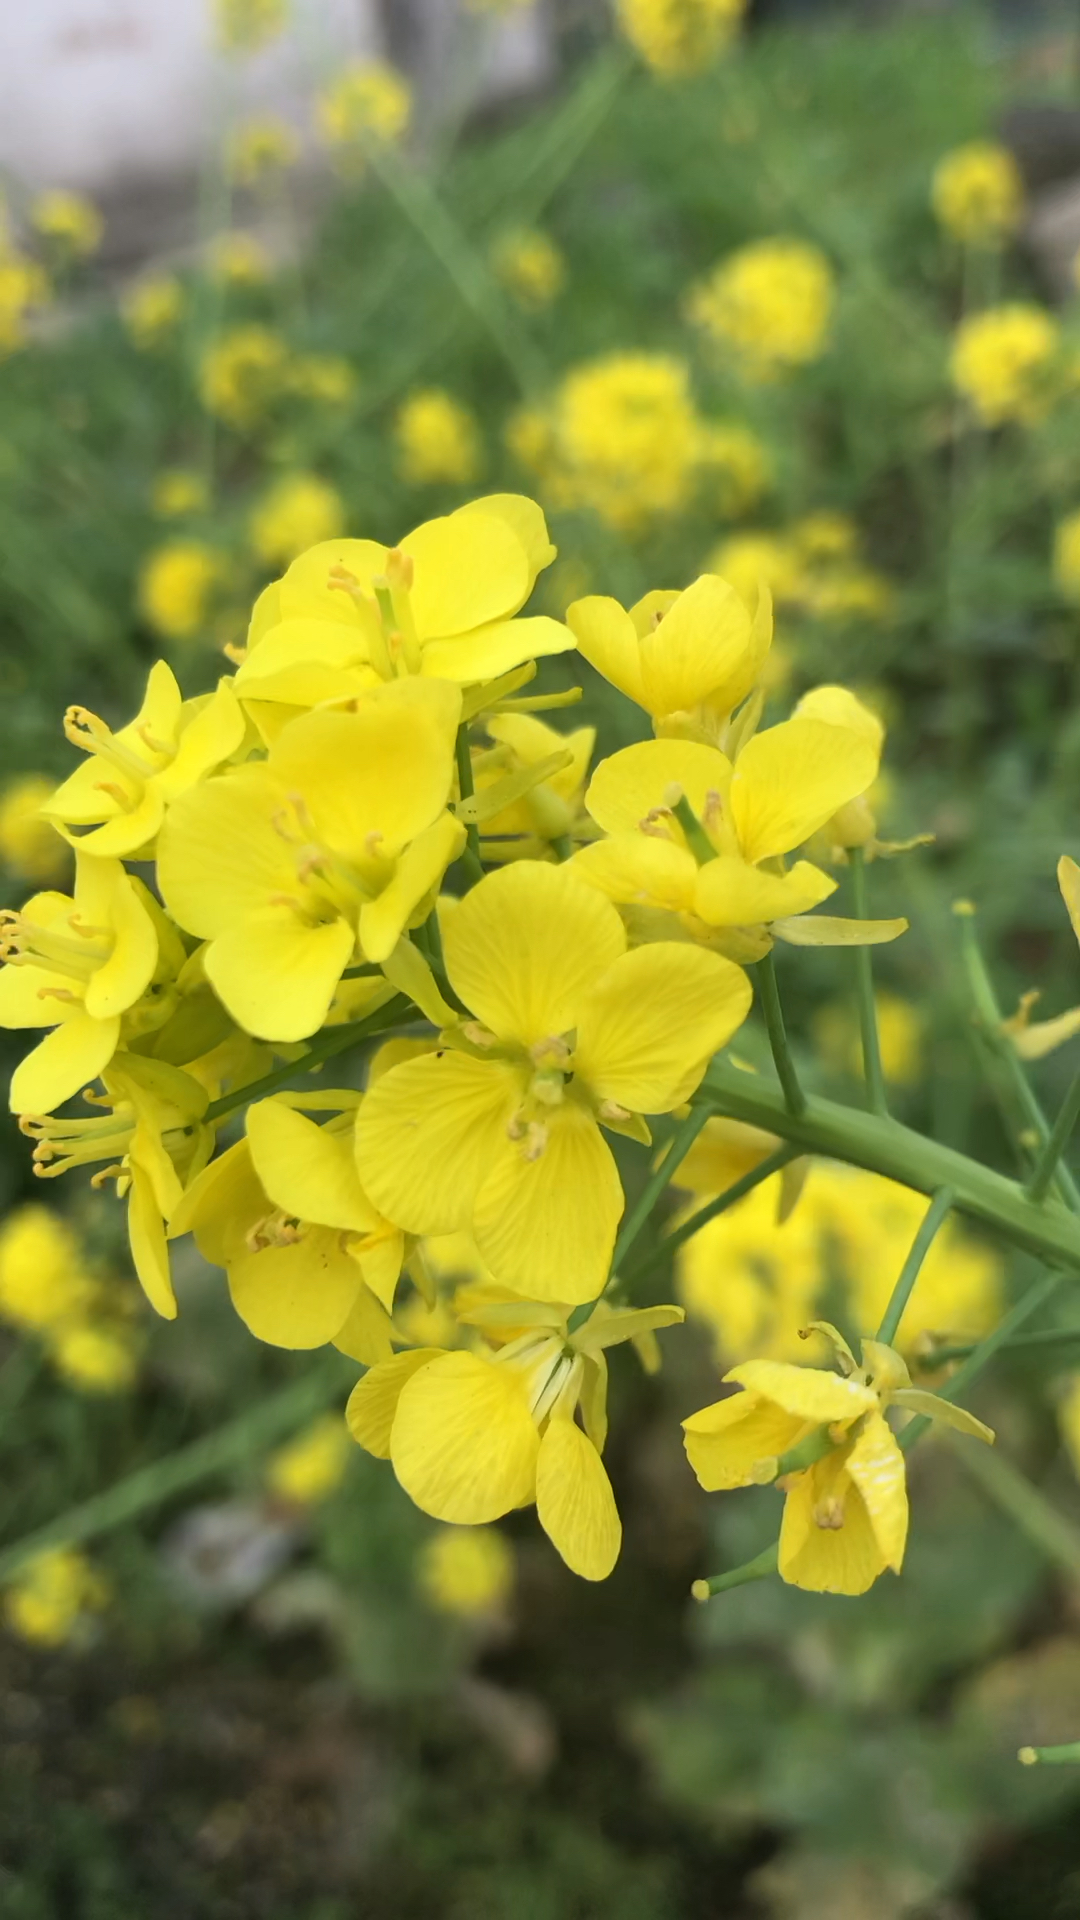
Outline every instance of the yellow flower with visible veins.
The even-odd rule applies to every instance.
[[[865,731],[798,716],[753,736],[733,763],[715,748],[695,741],[662,738],[618,751],[599,766],[586,793],[586,809],[606,836],[574,855],[574,871],[628,910],[641,907],[680,917],[683,928],[696,939],[709,940],[727,930],[753,940],[744,957],[755,958],[768,949],[771,934],[798,944],[878,943],[903,933],[907,923],[802,918],[834,892],[836,882],[805,858],[786,869],[782,860],[867,789],[876,775],[879,748]]]
[[[252,763],[191,788],[171,803],[159,840],[157,879],[169,912],[181,927],[205,941],[204,971],[228,1012],[247,1031],[269,1040],[296,1041],[313,1034],[324,1022],[343,973],[353,961],[387,963],[408,927],[425,918],[444,873],[464,845],[465,829],[447,809],[454,767],[454,743],[461,702],[459,689],[444,681],[413,677],[378,685],[357,698],[351,710],[323,709],[300,715],[281,728],[265,762]]]
[[[323,542],[304,553],[258,599],[234,686],[262,726],[274,727],[274,712],[352,697],[404,673],[469,685],[495,678],[533,658],[570,649],[574,638],[564,624],[545,615],[518,617],[540,572],[556,557],[540,507],[521,496],[495,494],[419,526],[391,550],[375,541],[348,538]]]
[[[391,1460],[399,1482],[421,1510],[454,1525],[482,1525],[535,1501],[541,1526],[571,1570],[589,1580],[605,1579],[618,1559],[622,1527],[601,1455],[606,1436],[607,1348],[681,1321],[681,1309],[662,1306],[636,1311],[616,1310],[601,1302],[575,1332],[568,1331],[567,1307],[523,1301],[479,1305],[464,1317],[497,1339],[499,1328],[513,1328],[516,1335],[492,1350],[472,1352],[417,1349],[371,1370],[352,1392],[346,1414],[354,1439],[370,1453]]]
[[[995,142],[979,140],[967,143],[946,153],[935,168],[931,190],[931,202],[935,216],[948,233],[965,244],[995,244],[1018,229],[1023,213],[1023,180],[1011,150]]]
[[[244,716],[227,681],[220,681],[214,694],[184,702],[172,670],[161,660],[151,669],[142,706],[135,719],[115,733],[84,707],[69,707],[64,722],[67,739],[90,756],[43,804],[42,812],[72,844],[100,857],[138,855],[153,842],[169,804],[226,760],[242,744],[245,728]]]
[[[835,1343],[844,1375],[767,1360],[747,1361],[724,1376],[743,1389],[683,1421],[687,1456],[703,1488],[711,1492],[771,1482],[782,1457],[824,1428],[831,1444],[821,1459],[778,1480],[786,1495],[779,1545],[779,1570],[783,1580],[807,1590],[856,1595],[866,1591],[887,1567],[900,1573],[908,1529],[908,1505],[904,1457],[884,1412],[893,1405],[992,1443],[993,1432],[967,1412],[931,1393],[911,1387],[906,1363],[891,1347],[874,1340],[863,1341],[861,1368],[838,1336],[819,1322]]]
[[[362,1183],[379,1209],[409,1232],[423,1235],[472,1231],[479,1253],[498,1282],[535,1298],[580,1304],[595,1298],[605,1286],[624,1194],[600,1126],[647,1138],[640,1115],[670,1112],[691,1096],[713,1054],[746,1018],[752,996],[741,968],[689,944],[660,943],[632,952],[615,908],[566,868],[524,861],[488,875],[462,901],[445,905],[442,943],[449,982],[472,1017],[445,1036],[448,1045],[387,1071],[370,1091],[358,1117],[357,1148]]]
[[[404,1236],[376,1211],[359,1184],[352,1147],[357,1095],[344,1091],[308,1095],[284,1095],[252,1103],[246,1115],[246,1136],[205,1167],[186,1190],[169,1218],[169,1240],[191,1232],[205,1260],[225,1270],[233,1307],[255,1337],[270,1345],[306,1350],[332,1342],[367,1366],[391,1357],[391,1313],[405,1249]],[[319,1126],[298,1108],[334,1109],[334,1117]]]
[[[48,891],[34,895],[19,912],[5,911],[0,919],[0,1027],[53,1029],[16,1067],[10,1086],[10,1107],[17,1113],[49,1113],[95,1079],[110,1061],[120,1041],[122,1017],[147,990],[159,959],[156,932],[139,885],[116,859],[100,858],[81,852],[77,854],[74,897]]]
[[[750,694],[762,672],[772,639],[772,606],[767,590],[758,596],[754,618],[730,583],[712,574],[703,574],[682,592],[652,591],[627,612],[610,597],[590,596],[571,604],[566,617],[580,652],[598,672],[652,716],[655,733],[719,742],[732,712]]]

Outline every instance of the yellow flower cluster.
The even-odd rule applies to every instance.
[[[132,288],[122,302],[121,316],[132,342],[140,351],[152,351],[171,339],[176,330],[184,311],[184,292],[181,282],[172,274],[156,274],[143,279]]]
[[[328,145],[336,149],[361,147],[366,139],[389,145],[399,141],[407,131],[412,113],[411,91],[407,82],[394,68],[379,62],[363,62],[346,67],[324,91],[317,104],[317,115],[320,132]]]
[[[21,251],[13,244],[5,219],[0,219],[0,358],[18,349],[26,342],[28,322],[33,312],[46,304],[51,296],[49,277],[40,263]]]
[[[548,236],[536,230],[519,229],[502,234],[493,251],[493,264],[498,278],[522,306],[536,310],[549,307],[562,291],[566,277],[566,265],[563,255]]]
[[[879,620],[888,616],[894,600],[890,583],[861,559],[858,529],[844,514],[823,511],[806,516],[784,530],[747,529],[722,540],[708,557],[708,568],[730,582],[751,605],[762,583],[769,589],[777,608],[818,620]]]
[[[199,395],[204,408],[240,433],[252,434],[290,400],[337,408],[347,406],[356,390],[356,377],[349,362],[335,355],[306,355],[294,353],[281,333],[260,323],[246,323],[224,330],[204,353],[198,372]]]
[[[286,25],[288,17],[287,0],[214,0],[214,18],[219,48],[226,53],[252,54],[259,51],[279,37]]]
[[[53,790],[53,784],[46,776],[30,774],[17,779],[0,791],[0,860],[12,874],[25,881],[45,883],[58,879],[67,869],[71,855],[49,820],[43,817],[41,809]]]
[[[316,1420],[304,1431],[272,1455],[267,1467],[266,1482],[270,1492],[280,1499],[298,1507],[313,1506],[328,1498],[340,1485],[346,1473],[351,1452],[347,1430],[338,1416],[326,1415]]]
[[[3,1593],[3,1616],[9,1628],[28,1643],[48,1648],[58,1647],[86,1632],[93,1614],[102,1611],[109,1602],[110,1590],[105,1580],[96,1572],[87,1558],[75,1549],[60,1548],[41,1554],[31,1561]]]
[[[270,565],[288,563],[307,548],[333,538],[343,532],[345,524],[345,506],[336,490],[314,473],[299,472],[284,475],[271,486],[253,512],[250,521],[251,546],[260,559]]]
[[[78,1237],[67,1222],[44,1206],[28,1204],[14,1211],[0,1225],[0,1317],[10,1325],[40,1337],[54,1365],[73,1385],[86,1392],[111,1392],[129,1387],[136,1376],[139,1340],[131,1323],[123,1288],[93,1271]]]
[[[724,354],[733,355],[746,378],[760,383],[817,360],[826,348],[835,298],[834,278],[827,258],[815,245],[796,239],[768,238],[748,244],[727,257],[689,294],[688,316]]]
[[[393,430],[401,477],[415,486],[443,483],[466,485],[476,479],[482,464],[482,450],[478,423],[470,410],[441,388],[427,388],[409,394],[397,412]]]
[[[1023,213],[1023,182],[1011,151],[995,143],[981,140],[968,143],[945,154],[934,171],[931,192],[932,209],[944,230],[965,245],[995,245],[1015,231]]]
[[[223,557],[203,542],[195,539],[171,540],[152,550],[144,560],[138,581],[137,596],[139,611],[156,633],[166,639],[184,641],[205,637],[207,621],[213,597],[223,578]]]
[[[287,122],[272,116],[262,116],[249,119],[236,128],[229,141],[228,156],[232,176],[238,185],[255,190],[266,188],[278,180],[281,174],[296,163],[300,155],[300,141],[295,131]]]
[[[125,1198],[134,1268],[158,1313],[175,1316],[169,1243],[185,1233],[225,1276],[234,1309],[257,1338],[290,1349],[333,1344],[367,1369],[347,1407],[353,1439],[392,1466],[418,1507],[452,1527],[484,1526],[528,1504],[567,1564],[584,1578],[603,1579],[618,1556],[622,1528],[604,1463],[608,1348],[631,1343],[646,1367],[658,1363],[656,1332],[683,1319],[679,1305],[634,1309],[607,1292],[626,1201],[611,1136],[650,1145],[653,1118],[679,1115],[752,1007],[746,964],[773,946],[890,941],[906,924],[814,915],[837,883],[800,848],[865,844],[883,740],[881,724],[842,686],[815,688],[785,721],[759,726],[772,627],[767,591],[748,604],[729,582],[706,572],[682,592],[655,590],[629,609],[595,594],[574,602],[565,623],[525,609],[554,552],[540,507],[518,495],[490,495],[417,527],[394,546],[335,532],[299,553],[257,599],[245,642],[214,690],[186,700],[166,663],[153,666],[139,713],[116,731],[85,707],[69,708],[64,732],[85,757],[41,809],[75,851],[72,892],[43,891],[3,917],[0,1022],[38,1040],[12,1077],[11,1101],[43,1178],[83,1166]],[[655,737],[612,754],[590,771],[593,729],[560,733],[534,712],[563,696],[517,696],[543,657],[575,647],[652,721]],[[271,1463],[270,1488],[295,1504],[324,1497],[341,1469],[340,1446],[320,1426]],[[454,1548],[427,1578],[439,1603],[464,1611],[491,1602],[502,1581]],[[284,1079],[354,1043],[400,1027],[370,1060],[365,1090],[317,1082],[283,1092]],[[465,1265],[465,1284],[439,1298],[439,1259]],[[218,1151],[218,1130],[241,1108],[244,1130]]]
[[[1060,332],[1054,317],[1035,305],[1018,302],[977,313],[962,321],[955,334],[950,363],[952,382],[984,426],[995,427],[1011,421],[1029,425],[1045,416],[1055,396],[1055,365],[1060,352]]]
[[[616,0],[617,21],[626,37],[647,64],[666,80],[702,71],[726,48],[736,33],[746,9],[746,0]]]
[[[75,192],[53,189],[38,195],[30,207],[30,224],[59,254],[81,259],[93,254],[100,246],[104,231],[104,221],[97,207],[86,197]]]

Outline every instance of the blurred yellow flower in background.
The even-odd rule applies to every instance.
[[[250,324],[230,329],[211,345],[200,362],[198,380],[200,399],[206,409],[240,431],[248,431],[265,417],[284,390],[291,371],[287,344],[280,334],[262,325]]]
[[[688,315],[717,345],[735,352],[747,377],[766,382],[780,373],[816,361],[825,350],[835,299],[834,277],[828,259],[818,247],[802,240],[779,237],[752,242],[723,259],[711,273],[690,291]]]
[[[141,350],[150,350],[163,344],[174,332],[184,309],[184,290],[178,278],[170,274],[158,274],[143,279],[128,292],[121,303],[121,316],[133,344]]]
[[[528,409],[510,425],[511,450],[534,470],[554,506],[591,508],[608,524],[625,532],[636,531],[655,517],[676,513],[686,502],[694,485],[700,433],[686,363],[670,355],[619,351],[570,368],[547,410]]]
[[[352,1451],[352,1445],[348,1429],[340,1415],[327,1414],[318,1418],[296,1437],[272,1455],[267,1465],[266,1484],[270,1491],[281,1499],[300,1506],[317,1504],[334,1492],[343,1479]]]
[[[511,1545],[495,1526],[440,1526],[425,1543],[418,1560],[418,1579],[421,1590],[435,1610],[470,1620],[501,1611],[513,1589],[516,1563]]]
[[[260,51],[281,35],[288,20],[287,0],[213,0],[214,21],[218,46],[222,52],[250,54]]]
[[[189,469],[167,469],[156,475],[152,486],[151,503],[154,513],[161,519],[177,519],[205,512],[211,503],[208,485],[202,475]]]
[[[10,1584],[4,1595],[4,1614],[8,1627],[27,1642],[45,1647],[59,1647],[69,1640],[90,1614],[103,1610],[111,1597],[107,1582],[95,1571],[86,1556],[72,1548],[57,1548],[35,1557]]]
[[[273,484],[251,515],[249,529],[251,546],[260,559],[270,564],[287,564],[306,549],[336,537],[344,531],[347,517],[344,502],[334,488],[314,473],[297,472],[284,475]]]
[[[66,844],[40,812],[41,806],[54,792],[55,782],[42,775],[29,774],[14,780],[0,792],[0,859],[11,872],[31,882],[44,883],[56,879],[66,871],[69,855]]]
[[[327,407],[342,407],[348,404],[355,395],[358,383],[356,374],[350,362],[342,356],[326,354],[299,355],[293,360],[289,375],[289,389],[296,396]]]
[[[701,71],[728,46],[738,29],[746,8],[746,0],[616,0],[616,15],[622,31],[641,57],[663,78],[673,78]]]
[[[773,479],[772,461],[764,443],[752,429],[738,422],[706,421],[700,427],[697,457],[706,485],[719,513],[727,518],[737,518],[755,506],[770,487]]]
[[[945,154],[935,169],[931,189],[931,203],[935,215],[946,232],[965,244],[992,244],[1000,241],[1018,229],[1023,213],[1023,181],[1011,151],[995,142],[979,140],[965,144]]]
[[[1030,303],[1016,302],[974,314],[962,321],[955,333],[950,361],[950,373],[955,388],[971,405],[981,424],[993,427],[1012,421],[1028,424],[1045,416],[1053,399],[1051,375],[1060,344],[1059,324],[1043,309]]]
[[[506,233],[496,242],[492,256],[497,277],[523,306],[539,310],[549,306],[563,290],[566,278],[565,258],[548,235],[534,229],[517,229]]]
[[[15,351],[24,344],[27,337],[27,322],[34,309],[44,306],[52,295],[48,275],[39,263],[11,249],[0,248],[0,356]]]
[[[887,1080],[898,1086],[917,1085],[923,1066],[923,1022],[918,1007],[894,994],[879,990],[874,996],[882,1065]],[[815,1040],[824,1058],[856,1074],[863,1071],[861,1039],[854,1008],[841,1004],[833,1004],[820,1010],[813,1023]]]
[[[30,1202],[14,1210],[0,1225],[0,1317],[11,1324],[40,1334],[86,1313],[95,1285],[87,1273],[80,1241],[70,1225],[59,1214],[42,1204]]]
[[[140,573],[137,592],[139,610],[153,628],[166,639],[187,640],[204,634],[212,598],[223,577],[223,558],[213,549],[197,540],[175,540],[156,548],[147,556]]]
[[[1080,510],[1076,510],[1058,523],[1054,536],[1052,568],[1054,582],[1064,598],[1075,604],[1080,604]]]
[[[224,285],[241,286],[257,286],[265,284],[272,277],[273,261],[264,243],[251,232],[231,231],[217,236],[211,243],[207,253],[207,268],[212,280]]]
[[[86,1321],[58,1330],[49,1341],[50,1357],[59,1372],[78,1390],[90,1393],[108,1393],[122,1391],[131,1387],[137,1378],[139,1352],[136,1338],[131,1330],[119,1324],[96,1324]]]
[[[228,159],[233,178],[238,185],[254,189],[264,187],[273,182],[300,158],[301,146],[299,136],[289,123],[275,116],[259,116],[248,119],[234,130],[228,144]]]
[[[407,80],[391,65],[374,61],[357,63],[346,68],[321,94],[317,102],[317,122],[324,140],[333,147],[349,146],[369,138],[391,144],[402,138],[409,126],[412,109],[412,94]]]
[[[408,395],[395,416],[393,431],[401,475],[412,485],[440,483],[467,484],[476,478],[483,460],[478,424],[472,412],[445,390],[435,387],[416,391]]]
[[[104,219],[95,204],[82,194],[58,189],[52,189],[37,195],[30,207],[30,223],[42,237],[70,256],[82,258],[92,254],[99,248],[104,232]]]

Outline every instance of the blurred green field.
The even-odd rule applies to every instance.
[[[546,613],[592,591],[628,600],[711,569],[773,584],[779,624],[770,718],[819,681],[844,680],[879,709],[889,728],[883,834],[933,843],[870,869],[871,911],[911,916],[912,932],[878,959],[897,1112],[935,1137],[1015,1172],[1009,1129],[976,1067],[953,899],[971,897],[1005,1012],[1038,986],[1042,1019],[1080,1001],[1080,959],[1053,880],[1059,854],[1080,855],[1080,558],[1057,533],[1080,508],[1080,290],[1060,304],[1023,240],[968,253],[934,221],[930,182],[943,153],[994,133],[1011,103],[1072,105],[1066,30],[1008,41],[980,11],[864,28],[836,21],[761,29],[703,74],[663,83],[613,35],[572,34],[565,82],[550,100],[348,162],[317,214],[275,187],[276,257],[215,272],[210,243],[259,223],[260,202],[207,161],[202,258],[179,263],[156,327],[92,260],[57,265],[57,292],[0,362],[0,665],[5,785],[71,768],[59,718],[69,702],[127,720],[153,659],[164,653],[188,694],[210,689],[259,591],[300,548],[341,529],[386,541],[484,491],[525,491],[544,503],[560,557],[536,594]],[[594,1589],[564,1569],[528,1512],[510,1516],[485,1564],[460,1563],[382,1464],[350,1447],[281,1465],[279,1450],[340,1404],[356,1371],[331,1351],[311,1358],[254,1344],[214,1270],[181,1253],[178,1322],[158,1322],[130,1274],[120,1208],[81,1178],[35,1183],[26,1141],[4,1120],[0,1169],[0,1580],[15,1572],[10,1548],[69,1514],[55,1537],[85,1548],[96,1579],[56,1633],[10,1610],[0,1641],[0,1911],[6,1920],[647,1920],[1003,1920],[1080,1915],[1079,1781],[1070,1768],[1019,1769],[1016,1748],[1080,1735],[1080,1416],[1069,1344],[1009,1356],[980,1386],[975,1405],[1045,1500],[1016,1521],[1003,1482],[935,1443],[912,1464],[914,1533],[906,1570],[858,1601],[810,1596],[769,1580],[694,1607],[690,1580],[755,1554],[770,1535],[771,1491],[706,1499],[685,1466],[678,1421],[716,1395],[724,1313],[706,1308],[666,1338],[661,1374],[613,1362],[610,1466],[627,1534],[616,1574]],[[762,380],[689,317],[690,292],[726,254],[773,235],[819,248],[834,278],[835,304],[816,357]],[[1028,416],[983,423],[949,378],[950,348],[963,317],[1005,301],[1054,312],[1053,362]],[[844,954],[804,951],[779,962],[799,1067],[819,1092],[860,1099]],[[664,355],[666,395],[640,433],[634,408],[600,418],[625,511],[605,511],[613,474],[570,460],[566,381],[605,355]],[[94,1299],[82,1318],[116,1341],[101,1377],[24,1303],[50,1258],[64,1282],[77,1264]],[[576,654],[540,663],[539,687],[584,694],[550,725],[594,725],[604,751],[648,730]],[[0,796],[3,905],[50,883],[37,839]],[[507,240],[524,228],[553,241],[566,279],[548,300],[513,279]],[[825,1223],[814,1252],[843,1311],[860,1283],[840,1228]],[[766,1235],[717,1242],[716,1261],[785,1285]],[[969,1235],[952,1259],[984,1258],[1006,1300],[1035,1269]],[[75,1237],[18,1248],[10,1224],[44,1201]],[[250,385],[207,370],[245,328],[260,329]],[[1074,1069],[1068,1047],[1033,1064],[1039,1095],[1053,1111]],[[631,1198],[649,1170],[632,1143],[619,1158]],[[463,410],[417,416],[408,405],[433,389]],[[650,1301],[673,1296],[670,1264],[648,1279]],[[1053,1323],[1075,1335],[1080,1307],[1063,1296]],[[666,461],[675,462],[667,499],[647,498]]]

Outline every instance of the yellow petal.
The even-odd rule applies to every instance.
[[[454,989],[467,1006],[495,1035],[529,1045],[573,1028],[584,991],[626,948],[626,935],[614,906],[564,867],[524,861],[491,874],[471,890],[445,922],[443,941],[447,971]]]
[[[358,1112],[356,1142],[360,1178],[366,1193],[382,1214],[409,1233],[435,1234],[465,1231],[470,1225],[475,1197],[494,1160],[506,1145],[506,1127],[523,1094],[520,1075],[506,1062],[479,1060],[445,1049],[408,1060],[386,1072],[370,1088]]]
[[[109,957],[93,974],[87,985],[85,1003],[87,1012],[96,1018],[103,1019],[124,1012],[140,998],[152,979],[158,961],[158,943],[154,925],[131,880],[119,862],[108,862],[110,886],[107,923],[114,933],[114,947]],[[76,855],[77,869],[94,857],[81,853]]]
[[[401,1391],[413,1375],[439,1357],[443,1350],[436,1348],[419,1348],[398,1354],[390,1360],[374,1366],[352,1391],[346,1407],[346,1419],[354,1440],[368,1452],[380,1458],[389,1459],[392,1428]]]
[[[657,718],[707,702],[728,712],[749,690],[754,672],[747,681],[745,666],[751,643],[751,621],[745,603],[730,585],[715,575],[704,574],[682,593],[652,632],[640,642],[644,699],[648,711]]]
[[[253,1103],[247,1110],[246,1129],[254,1170],[273,1205],[296,1219],[353,1232],[373,1233],[383,1224],[361,1188],[356,1169],[352,1135],[320,1127],[300,1113],[272,1098]]]
[[[712,1492],[754,1485],[754,1470],[758,1463],[782,1456],[805,1428],[805,1422],[752,1392],[735,1393],[683,1421],[684,1443],[689,1462],[704,1490]]]
[[[908,921],[903,918],[884,920],[857,920],[821,915],[807,915],[799,908],[800,919],[774,919],[772,930],[776,937],[796,946],[825,946],[846,947],[885,944],[899,937],[908,930]],[[805,867],[807,863],[800,862],[797,869]]]
[[[491,515],[506,521],[526,552],[531,587],[539,573],[556,558],[557,550],[550,539],[544,513],[537,503],[523,495],[504,493],[485,496],[457,510],[456,518],[472,513]]]
[[[168,1320],[177,1317],[177,1306],[171,1280],[169,1258],[163,1219],[155,1197],[152,1183],[137,1163],[131,1162],[132,1181],[128,1201],[128,1232],[133,1263],[144,1292],[157,1313]]]
[[[123,857],[136,854],[154,839],[165,815],[164,799],[159,783],[154,781],[138,794],[129,808],[92,830],[77,836],[65,835],[73,845],[99,857]]]
[[[290,894],[296,886],[295,864],[285,839],[274,829],[273,818],[286,799],[280,787],[261,766],[226,775],[189,790],[171,805],[158,842],[157,881],[168,911],[183,928],[203,939],[215,938],[249,914],[262,910],[275,895]]]
[[[735,857],[719,857],[697,870],[694,907],[699,917],[711,926],[747,926],[805,913],[836,890],[836,882],[808,861],[798,861],[786,874],[773,874]]]
[[[603,1313],[598,1307],[574,1337],[574,1348],[582,1353],[594,1353],[610,1346],[637,1339],[644,1333],[682,1323],[686,1317],[684,1308],[666,1305],[639,1309],[616,1309]]]
[[[350,1254],[360,1265],[366,1287],[388,1314],[393,1312],[395,1294],[405,1255],[405,1237],[400,1230],[383,1226],[379,1232],[371,1234],[358,1243],[353,1241],[349,1247]]]
[[[1061,856],[1057,869],[1058,884],[1075,934],[1080,941],[1080,868],[1070,856]]]
[[[333,1344],[340,1351],[368,1368],[389,1362],[393,1356],[394,1326],[387,1312],[365,1283],[359,1288],[351,1311],[333,1338]]]
[[[780,1144],[778,1137],[748,1124],[720,1117],[710,1119],[684,1159],[674,1178],[674,1184],[702,1196],[719,1194],[777,1150]]]
[[[71,1002],[58,1000],[52,990],[71,991],[71,982],[67,977],[31,964],[0,965],[0,1026],[14,1030],[52,1026],[64,1018],[64,1008],[74,1010]],[[25,911],[31,917],[29,902]]]
[[[616,1563],[621,1545],[622,1528],[610,1483],[597,1448],[571,1418],[553,1416],[541,1441],[536,1467],[536,1500],[539,1522],[568,1567],[585,1580],[598,1581],[607,1578]]]
[[[417,632],[422,641],[450,637],[511,616],[524,604],[533,583],[529,560],[521,539],[501,514],[485,512],[475,505],[471,509],[425,523],[400,542],[401,549],[413,559],[415,572],[411,601]]]
[[[931,1392],[916,1388],[906,1387],[891,1394],[892,1403],[908,1411],[942,1423],[957,1431],[992,1445],[995,1443],[995,1435],[992,1429],[965,1409]]]
[[[201,779],[233,754],[243,741],[245,730],[244,714],[228,681],[221,681],[212,695],[200,704],[190,703],[195,710],[183,728],[174,758],[156,778],[166,803]]]
[[[204,1167],[183,1193],[170,1215],[169,1238],[175,1238],[192,1231],[200,1252],[210,1264],[224,1267],[243,1251],[248,1230],[270,1212],[269,1200],[253,1169],[249,1144],[244,1138],[236,1142]]]
[[[399,992],[407,996],[438,1030],[455,1024],[457,1013],[441,995],[429,962],[410,940],[403,937],[381,963],[387,979]]]
[[[870,1388],[851,1378],[845,1378],[828,1371],[766,1360],[752,1360],[733,1367],[724,1377],[726,1381],[733,1381],[756,1393],[802,1420],[818,1423],[852,1420],[862,1413],[877,1410],[877,1397]]]
[[[740,754],[731,783],[730,804],[742,852],[751,863],[790,851],[804,843],[838,808],[866,791],[877,775],[878,754],[863,734],[812,719],[794,719],[756,734]]]
[[[573,603],[567,610],[566,621],[584,658],[609,682],[639,705],[645,705],[643,686],[640,643],[631,617],[615,599],[602,596],[590,596]]]
[[[473,1217],[473,1232],[480,1255],[498,1281],[532,1299],[578,1305],[596,1298],[606,1283],[624,1198],[615,1162],[590,1112],[571,1099],[552,1112],[546,1144],[536,1159],[528,1159],[529,1143],[502,1142],[501,1152],[479,1189]]]
[[[541,615],[494,622],[457,637],[430,641],[423,648],[422,673],[465,684],[494,679],[525,661],[568,651],[574,645],[573,636],[567,627],[549,616]]]
[[[391,1438],[391,1457],[399,1482],[421,1510],[437,1518],[460,1524],[479,1524],[496,1519],[534,1498],[539,1436],[530,1411],[523,1376],[513,1368],[464,1352],[453,1352],[434,1360],[406,1384],[400,1395]]]
[[[207,948],[204,959],[206,975],[229,1013],[240,1026],[257,1037],[275,1041],[294,1042],[308,1037],[322,1027],[343,971],[352,956],[355,944],[352,930],[343,919],[312,927],[285,905],[251,914],[243,923],[227,930]]]
[[[310,1349],[329,1343],[345,1323],[363,1282],[358,1266],[343,1249],[339,1234],[315,1227],[292,1245],[266,1247],[233,1260],[228,1269],[229,1291],[237,1313],[257,1339],[287,1349]]]
[[[79,1009],[54,1028],[20,1063],[12,1075],[9,1099],[12,1112],[48,1114],[97,1079],[117,1049],[120,1032],[120,1017],[97,1021]]]
[[[391,880],[378,897],[361,908],[359,919],[360,943],[367,958],[378,963],[386,962],[418,908],[438,887],[448,866],[458,857],[465,844],[467,830],[450,812],[441,812],[432,823],[419,833],[398,859]]]
[[[385,573],[387,549],[376,542],[344,538],[322,542],[302,553],[289,567],[278,585],[278,619],[283,620],[316,618],[353,626],[361,624],[362,617],[353,594],[330,583],[337,569],[350,574],[363,593],[370,597],[372,578]]]
[[[699,870],[693,855],[684,847],[668,840],[636,832],[621,832],[580,849],[573,858],[572,869],[609,898],[624,903],[645,903],[674,911],[693,911]]]
[[[837,1452],[798,1476],[786,1497],[780,1535],[778,1565],[782,1579],[805,1590],[850,1595],[863,1594],[887,1566],[861,1495],[843,1468],[843,1452]],[[818,1515],[827,1517],[842,1511],[842,1525],[821,1525]]]
[[[908,1505],[904,1456],[888,1423],[880,1413],[874,1413],[863,1424],[847,1456],[846,1469],[862,1498],[882,1558],[893,1571],[899,1573],[903,1562],[908,1526]]]
[[[601,761],[589,783],[584,806],[605,833],[633,833],[649,813],[667,805],[667,796],[673,787],[679,787],[700,819],[710,793],[726,794],[731,781],[731,762],[714,747],[706,747],[696,740],[644,740]]]
[[[848,689],[835,683],[815,687],[802,696],[795,709],[795,717],[815,719],[861,733],[879,755],[884,742],[885,730],[879,718]]]
[[[735,964],[700,947],[666,942],[640,947],[622,956],[581,1001],[574,1066],[596,1099],[612,1101],[635,1112],[667,1113],[691,1095],[712,1055],[727,1042],[749,1013],[753,995],[747,975]]]

